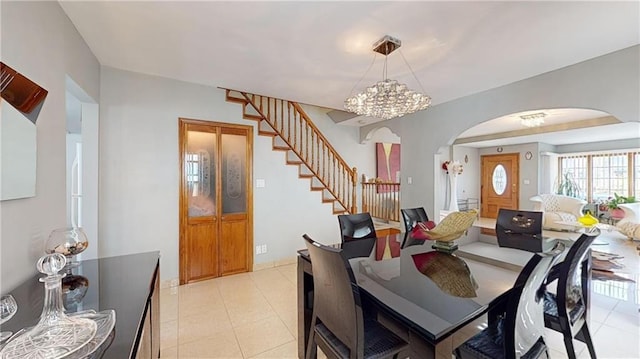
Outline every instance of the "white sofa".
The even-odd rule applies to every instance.
[[[618,206],[625,212],[625,216],[616,224],[616,228],[623,234],[632,239],[640,239],[640,201],[635,203],[631,203],[619,204]]]
[[[530,198],[534,205],[534,210],[543,212],[543,228],[550,230],[572,231],[576,229],[575,225],[557,223],[560,222],[569,222],[576,223],[578,218],[582,216],[582,209],[587,202],[583,200],[563,195],[549,194],[542,194]]]

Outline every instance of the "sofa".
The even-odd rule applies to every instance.
[[[587,202],[583,200],[563,195],[549,194],[541,194],[530,198],[534,206],[534,210],[543,212],[543,228],[548,230],[565,231],[575,231],[576,225],[559,223],[557,222],[573,223],[577,223],[579,218],[583,215],[582,211]]]
[[[640,201],[635,203],[630,203],[618,204],[618,207],[624,211],[625,215],[620,221],[616,223],[616,227],[620,232],[626,236],[631,239],[640,239]]]

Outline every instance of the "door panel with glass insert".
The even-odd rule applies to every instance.
[[[252,127],[181,119],[180,124],[181,175],[180,206],[180,282],[182,283],[250,270],[252,264],[251,211],[251,175],[250,177]]]
[[[220,229],[223,240],[220,244],[221,261],[220,266],[221,275],[243,272],[250,270],[246,256],[236,254],[246,253],[251,250],[247,242],[248,217],[247,212],[249,199],[248,195],[250,184],[247,180],[247,162],[249,149],[246,130],[223,129],[221,137],[222,162],[221,175],[221,188],[222,212]]]

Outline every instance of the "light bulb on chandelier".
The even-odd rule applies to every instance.
[[[386,120],[423,110],[429,107],[431,103],[431,98],[425,94],[409,89],[406,85],[394,80],[387,78],[387,59],[389,54],[401,46],[401,41],[388,35],[387,35],[374,44],[372,51],[385,55],[383,74],[383,80],[367,88],[363,91],[347,98],[344,105],[346,110],[361,115],[368,116]],[[403,55],[406,64],[419,85],[422,86],[409,65]]]
[[[543,112],[538,112],[540,113],[535,113],[524,115],[519,116],[521,120],[521,124],[525,126],[530,128],[532,127],[536,127],[540,126],[544,123],[544,119],[547,115]]]

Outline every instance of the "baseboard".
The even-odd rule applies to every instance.
[[[177,287],[179,284],[179,279],[177,278],[169,278],[171,279],[163,280],[160,283],[160,288],[163,289],[174,287]]]
[[[297,259],[297,256],[293,256],[291,257],[287,257],[283,258],[273,261],[258,263],[254,263],[253,267],[253,271],[257,271],[266,269],[273,268],[286,265],[295,264]]]

